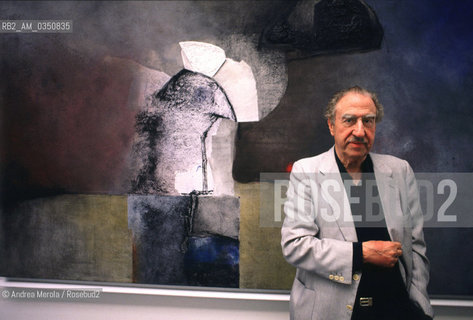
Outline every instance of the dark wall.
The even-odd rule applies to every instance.
[[[321,153],[331,147],[333,142],[322,114],[331,94],[342,88],[358,84],[376,92],[385,109],[385,118],[377,127],[377,134],[373,152],[391,154],[407,160],[416,172],[473,172],[473,150],[471,146],[473,112],[473,35],[472,22],[473,3],[462,1],[367,1],[375,11],[384,29],[384,42],[380,50],[370,52],[322,56],[290,61],[288,65],[288,89],[278,108],[260,123],[240,124],[234,172],[235,179],[245,182],[259,179],[259,172],[280,172],[297,159]],[[473,263],[473,256],[464,254],[465,247],[473,238],[473,229],[466,228],[426,228],[425,234],[431,266],[431,280],[428,293],[435,295],[473,295],[473,277],[467,270]]]
[[[473,170],[471,139],[473,132],[470,122],[472,118],[473,52],[472,10],[473,4],[463,1],[415,1],[367,1],[375,11],[384,29],[384,42],[381,49],[372,52],[320,56],[288,62],[288,89],[278,108],[266,119],[258,123],[240,124],[238,146],[234,172],[237,179],[244,181],[257,179],[260,171],[282,171],[287,164],[305,156],[313,155],[326,150],[333,144],[322,115],[324,108],[333,93],[342,88],[356,84],[364,86],[377,93],[385,108],[385,120],[378,125],[374,151],[382,153],[389,153],[408,160],[416,172],[469,172]]]

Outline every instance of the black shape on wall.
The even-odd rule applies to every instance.
[[[203,183],[201,191],[207,191],[206,178],[207,159],[205,141],[207,134],[215,122],[220,118],[226,118],[236,121],[235,113],[224,91],[215,80],[204,75],[184,69],[171,78],[165,86],[152,97],[151,105],[145,110],[139,113],[136,118],[136,125],[137,137],[133,149],[133,156],[135,176],[132,181],[131,192],[141,194],[178,194],[174,188],[176,172],[185,172],[192,168],[201,168],[203,177]]]
[[[288,58],[297,59],[324,54],[329,54],[351,52],[358,52],[379,49],[383,38],[383,30],[374,11],[362,0],[324,0],[320,1],[291,1],[287,9],[276,21],[265,28],[260,39],[260,46],[284,49],[288,51]]]

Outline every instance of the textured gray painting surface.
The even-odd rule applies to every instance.
[[[132,182],[131,192],[146,194],[177,194],[175,187],[175,177],[177,173],[196,172],[200,175],[202,183],[197,190],[202,191],[208,191],[207,180],[207,162],[206,137],[213,124],[220,118],[230,119],[236,121],[234,111],[221,87],[212,79],[204,75],[186,70],[182,70],[174,76],[170,80],[152,99],[151,105],[144,111],[139,113],[136,118],[136,129],[139,137],[133,148],[133,155],[136,165],[136,177]]]
[[[128,196],[128,216],[129,226],[133,233],[136,260],[134,262],[134,274],[136,282],[156,284],[187,284],[184,272],[184,257],[187,247],[188,222],[190,211],[190,197],[178,196]]]
[[[239,238],[240,207],[238,198],[229,196],[214,197],[204,196],[199,196],[197,208],[193,217],[192,234],[201,235],[215,234],[237,239]]]
[[[63,195],[26,201],[14,207],[9,208],[9,214],[5,219],[6,234],[5,241],[1,243],[5,250],[5,256],[2,256],[2,275],[14,277],[52,279],[126,282],[130,282],[132,278],[132,245],[131,236],[127,224],[126,196],[92,195]]]
[[[239,271],[238,267],[239,259],[238,235],[239,229],[239,200],[233,197],[179,196],[138,195],[128,195],[128,222],[133,234],[134,250],[134,262],[133,273],[135,282],[152,284],[238,287]],[[226,209],[222,209],[222,205],[226,205]]]

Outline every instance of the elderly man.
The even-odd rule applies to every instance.
[[[434,316],[426,290],[429,277],[428,261],[425,255],[426,249],[422,231],[423,221],[417,186],[412,169],[407,162],[392,156],[370,153],[375,137],[376,124],[383,117],[383,108],[375,94],[357,86],[336,93],[328,105],[325,115],[330,132],[336,144],[330,150],[317,156],[299,160],[293,166],[286,202],[284,208],[286,216],[282,229],[282,248],[285,259],[298,269],[291,293],[290,311],[292,319],[324,319],[328,320],[359,319],[429,319]]]

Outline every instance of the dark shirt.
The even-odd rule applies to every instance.
[[[334,150],[336,159],[347,194],[358,201],[351,201],[350,206],[353,217],[357,216],[361,221],[355,221],[355,225],[358,241],[353,244],[353,274],[357,271],[362,271],[362,275],[357,294],[357,299],[360,297],[373,297],[374,302],[387,301],[394,299],[398,299],[400,294],[403,295],[407,294],[400,272],[399,267],[397,264],[392,268],[385,268],[369,264],[363,264],[362,242],[373,240],[391,241],[387,228],[377,186],[371,157],[368,154],[361,166],[362,173],[361,178],[361,183],[355,185],[352,178],[347,172]]]
[[[358,200],[358,204],[354,201],[350,201],[350,206],[352,215],[362,221],[355,221],[355,225],[358,241],[353,244],[354,249],[353,260],[353,272],[361,271],[363,266],[362,253],[362,242],[372,240],[376,240],[391,241],[390,237],[388,233],[379,198],[379,194],[374,174],[373,164],[371,158],[368,154],[365,160],[361,165],[361,183],[355,185],[351,177],[347,172],[334,150],[337,164],[346,189],[347,195],[351,198]],[[372,204],[371,208],[367,208],[367,203]],[[371,197],[370,201],[367,201],[367,194]],[[370,210],[369,214],[366,213]]]
[[[415,320],[432,318],[425,315],[421,309],[410,300],[399,270],[398,262],[393,268],[385,268],[369,264],[363,264],[362,242],[373,240],[391,241],[386,224],[374,173],[373,164],[369,153],[361,166],[361,183],[355,185],[352,178],[347,172],[334,150],[336,161],[348,196],[356,201],[350,201],[350,208],[355,221],[355,226],[358,242],[353,243],[353,273],[361,271],[362,275],[358,289],[352,319],[370,320],[375,319]],[[373,307],[360,307],[359,302],[361,297],[371,297],[373,301]],[[356,216],[361,221],[356,221]]]

